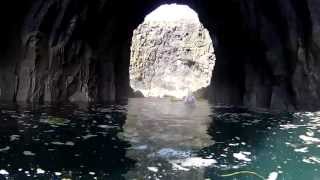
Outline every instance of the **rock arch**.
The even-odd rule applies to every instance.
[[[25,1],[19,9],[16,4],[21,4],[19,0],[5,1],[0,9],[3,26],[0,33],[1,47],[0,85],[1,93],[0,100],[20,101],[65,101],[69,100],[96,101],[104,101],[120,99],[126,99],[129,86],[128,81],[129,49],[132,32],[148,13],[163,3],[182,3],[188,5],[197,12],[203,24],[209,31],[214,42],[217,59],[210,94],[212,101],[216,104],[291,110],[298,109],[320,109],[319,50],[320,45],[319,38],[319,3],[315,0],[296,1],[292,0],[277,1],[261,0],[244,1],[192,0],[182,1],[178,0],[156,1],[143,0],[131,1],[95,0],[91,1],[73,0],[47,0]],[[34,32],[39,32],[46,40],[39,50],[35,50],[35,55],[26,59],[23,55],[30,47],[24,44],[24,39]],[[23,66],[29,68],[33,73],[19,69],[22,59],[30,62]],[[61,58],[56,58],[54,51],[63,52]],[[33,85],[20,86],[21,79]],[[57,64],[51,67],[49,61]],[[13,20],[8,20],[8,14]],[[46,53],[49,58],[38,58],[45,57]],[[51,24],[51,28],[46,27]],[[42,83],[48,81],[52,83]]]
[[[214,49],[210,35],[207,29],[201,23],[196,12],[186,5],[180,4],[163,4],[145,17],[144,21],[134,30],[131,46],[130,65],[129,71],[130,79],[130,85],[133,90],[140,92],[146,97],[160,97],[169,96],[179,98],[186,96],[190,91],[195,92],[206,89],[210,84],[215,61]],[[199,92],[199,97],[204,97]]]

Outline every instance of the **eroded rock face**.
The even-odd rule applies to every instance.
[[[2,24],[0,31],[0,101],[28,101],[33,102],[50,101],[105,101],[126,98],[129,87],[129,72],[130,42],[133,30],[140,24],[148,13],[164,3],[182,3],[188,5],[198,13],[201,21],[209,31],[214,44],[216,59],[211,86],[209,90],[209,97],[215,105],[236,105],[257,108],[266,108],[288,110],[320,110],[320,50],[320,10],[320,4],[318,0],[247,0],[240,1],[228,0],[221,1],[217,0],[148,0],[132,1],[98,0],[87,1],[79,0],[27,0],[23,1],[13,0],[4,0],[0,7],[0,17]]]
[[[26,7],[25,14],[15,17],[20,24],[8,26],[14,30],[8,41],[7,52],[1,53],[0,87],[1,91],[0,100],[8,101],[29,102],[59,102],[63,101],[82,102],[112,101],[123,98],[126,99],[126,92],[127,86],[124,82],[128,82],[127,71],[118,67],[128,67],[127,62],[128,56],[123,49],[129,47],[126,44],[129,34],[125,31],[110,32],[109,28],[110,24],[115,25],[115,21],[122,22],[121,17],[104,19],[107,23],[95,24],[94,21],[105,15],[106,10],[112,7],[101,2],[90,3],[81,1],[69,0],[62,1],[58,0],[35,0]],[[110,37],[117,36],[115,33],[123,33],[122,38],[113,39]],[[93,37],[94,32],[99,35]],[[123,82],[117,80],[118,78],[124,81]],[[10,35],[10,31],[5,33]],[[114,59],[118,59],[116,63]]]
[[[209,86],[214,66],[215,58],[213,46],[209,33],[197,19],[190,21],[146,21],[135,30],[133,36],[131,49],[130,72],[130,83],[132,88],[137,91],[141,91],[145,97],[156,97],[171,96],[181,98],[187,95],[188,91],[196,91],[201,88]]]

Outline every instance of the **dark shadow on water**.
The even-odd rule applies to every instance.
[[[17,179],[32,179],[36,178],[45,179],[59,179],[63,177],[91,179],[95,177],[113,179],[124,179],[123,175],[131,168],[135,166],[135,161],[126,157],[126,149],[131,146],[127,141],[120,139],[117,135],[123,131],[123,126],[126,120],[127,110],[125,105],[84,105],[80,106],[72,104],[49,105],[35,106],[27,105],[1,104],[0,109],[0,169],[5,169],[10,173],[10,177]],[[40,173],[42,169],[46,172],[44,174]]]

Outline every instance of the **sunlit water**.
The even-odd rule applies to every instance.
[[[259,179],[311,180],[320,179],[320,113],[279,113],[248,111],[243,109],[221,108],[213,108],[205,101],[198,102],[196,106],[187,106],[183,102],[166,99],[130,99],[128,103],[121,105],[79,105],[37,106],[0,104],[0,179],[109,179],[113,180],[124,179],[155,179],[175,180],[236,179]]]

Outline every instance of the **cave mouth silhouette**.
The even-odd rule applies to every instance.
[[[197,13],[188,6],[179,4],[165,4],[160,6],[146,16],[143,22],[134,30],[132,40],[130,58],[129,77],[130,75],[130,85],[133,90],[140,93],[145,97],[164,97],[168,96],[178,98],[182,98],[191,92],[196,92],[203,91],[210,85],[215,59],[213,44],[209,32],[204,27],[200,21]]]

